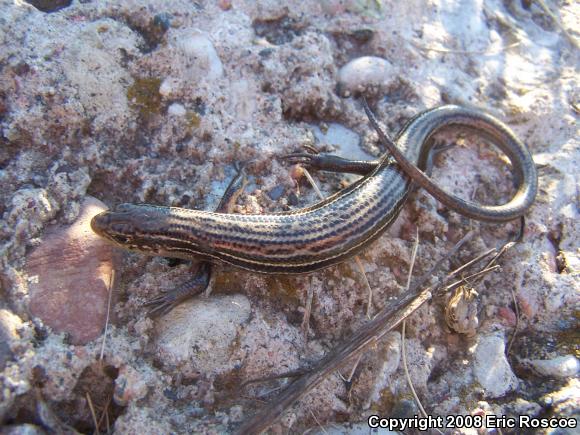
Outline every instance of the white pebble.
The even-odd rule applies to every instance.
[[[180,117],[185,116],[186,112],[186,111],[185,107],[181,104],[177,103],[172,103],[168,108],[168,113],[171,115]]]
[[[374,91],[386,88],[397,76],[395,69],[389,61],[383,58],[372,56],[365,56],[352,60],[341,67],[338,73],[338,86],[339,92],[342,96],[347,97],[355,93],[366,91]]]
[[[166,78],[161,84],[159,90],[159,94],[163,96],[164,97],[169,97],[172,93],[174,89],[174,80],[171,78]]]

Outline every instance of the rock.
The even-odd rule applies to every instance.
[[[532,368],[536,372],[543,376],[560,379],[565,379],[571,377],[577,376],[580,371],[580,362],[574,355],[566,355],[564,356],[559,356],[551,359],[541,360],[537,359],[537,360],[526,359],[519,361],[522,363]]]
[[[177,37],[174,42],[181,54],[186,65],[191,65],[191,73],[197,80],[204,79],[212,81],[223,76],[223,65],[210,39],[205,34],[200,31],[190,32],[182,37]]]
[[[113,269],[113,247],[95,234],[90,227],[90,221],[93,216],[107,208],[103,203],[88,196],[81,206],[81,211],[76,221],[69,227],[58,227],[47,231],[40,245],[27,256],[25,271],[27,275],[30,299],[28,307],[31,315],[37,317],[58,333],[62,332],[70,334],[72,344],[84,344],[98,337],[105,324],[110,280]]]
[[[511,368],[505,356],[505,344],[503,335],[500,331],[486,335],[479,336],[475,348],[474,373],[475,379],[485,391],[485,397],[497,398],[502,396],[516,388],[518,384],[518,380]]]
[[[159,320],[158,327],[157,352],[162,362],[168,365],[182,366],[191,364],[192,370],[207,373],[220,373],[227,368],[232,346],[237,336],[239,327],[246,322],[249,318],[251,308],[249,300],[242,294],[214,297],[208,299],[200,297],[183,303]]]
[[[397,78],[397,74],[391,63],[387,60],[379,57],[371,56],[365,56],[352,60],[341,67],[338,73],[338,93],[344,97],[363,92],[375,92],[379,90],[384,89]]]
[[[179,86],[179,83],[177,79],[172,77],[166,77],[162,82],[159,88],[159,93],[162,97],[167,98],[171,97],[176,90]],[[178,104],[180,103],[175,103]],[[169,108],[168,111],[169,113]]]
[[[187,112],[186,111],[185,107],[181,104],[177,103],[172,103],[168,108],[168,114],[175,116],[181,117],[185,116]]]
[[[285,187],[282,185],[277,185],[269,191],[267,193],[271,200],[277,200],[283,195],[285,191]]]
[[[514,327],[517,323],[517,317],[515,313],[511,308],[507,307],[499,307],[497,311],[497,316],[507,325],[511,327]]]
[[[109,128],[113,125],[125,125],[132,117],[129,107],[127,83],[134,81],[138,77],[132,77],[126,69],[122,67],[122,53],[129,55],[136,52],[139,39],[135,34],[118,22],[110,19],[97,21],[82,27],[70,39],[63,42],[67,45],[67,49],[63,51],[59,66],[63,71],[67,83],[76,88],[78,93],[78,100],[84,110],[85,116],[90,117],[92,131]],[[118,37],[110,41],[103,41],[99,36],[103,26],[109,28],[111,33],[118,33]],[[98,74],[93,73],[98,70]]]
[[[55,12],[61,9],[68,7],[72,2],[72,0],[26,0],[25,2],[30,4],[40,11],[48,13]]]
[[[128,365],[126,365],[120,368],[118,377],[115,380],[114,399],[116,403],[122,406],[125,406],[132,401],[139,400],[146,396],[148,389],[147,381],[143,375],[138,370]]]
[[[337,123],[329,123],[327,128],[323,129],[315,125],[312,129],[314,136],[320,145],[330,145],[337,148],[336,153],[342,157],[353,159],[369,160],[373,160],[375,157],[361,149],[361,141],[360,137],[356,132]]]

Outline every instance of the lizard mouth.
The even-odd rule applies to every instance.
[[[134,232],[134,227],[122,212],[114,212],[106,211],[98,214],[91,219],[91,226],[92,230],[101,237],[111,240],[119,244],[124,245],[130,241]]]
[[[93,231],[100,236],[104,237],[106,229],[110,226],[110,212],[106,211],[98,214],[93,217],[90,224]]]

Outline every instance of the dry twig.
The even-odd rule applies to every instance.
[[[486,56],[493,56],[518,46],[522,43],[518,41],[511,44],[506,45],[494,50],[464,50],[450,49],[430,47],[426,47],[416,43],[412,41],[412,45],[419,49],[419,50],[428,51],[445,54],[458,54],[463,55],[468,54]]]
[[[308,342],[309,322],[311,314],[312,304],[314,293],[312,284],[307,289],[307,297],[302,324],[301,326],[303,331],[304,341],[306,343]]]
[[[291,383],[282,391],[275,401],[244,423],[236,432],[240,434],[257,434],[268,428],[273,422],[295,402],[321,382],[326,376],[339,368],[348,360],[354,356],[359,354],[394,328],[432,297],[432,293],[440,287],[442,283],[438,283],[423,290],[420,289],[431,276],[421,280],[411,287],[410,291],[393,304],[384,308],[370,321],[357,330],[349,340],[340,344],[323,358],[316,365],[313,369]],[[467,234],[441,259],[437,263],[432,270],[440,267],[444,261],[448,260],[466,242],[471,234]]]
[[[406,348],[405,344],[406,334],[406,319],[402,321],[401,342],[401,350],[403,367],[405,374],[406,379],[413,396],[423,416],[427,417],[427,414],[416,392],[411,379],[408,369],[406,354]],[[416,233],[415,242],[413,248],[407,281],[406,288],[405,290],[408,291],[410,286],[413,271],[416,260],[416,256],[418,248],[419,242],[419,235],[418,228],[416,228]]]
[[[100,427],[104,419],[106,419],[107,431],[107,433],[110,433],[109,422],[108,413],[110,404],[113,397],[114,396],[110,395],[107,400],[104,406],[103,411],[100,418],[99,417],[98,426],[96,427]]]
[[[95,432],[97,435],[100,433],[97,419],[95,410],[90,396],[88,392],[87,391],[86,396],[87,402],[90,410],[93,421],[95,428]]]
[[[354,258],[354,259],[361,274],[367,290],[368,297],[367,302],[367,306],[366,315],[369,320],[371,317],[373,292],[369,282],[363,265],[358,254]]]

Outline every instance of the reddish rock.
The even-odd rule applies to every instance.
[[[83,203],[77,220],[70,227],[56,227],[47,231],[42,240],[41,244],[28,255],[25,269],[28,276],[29,290],[29,310],[32,316],[38,317],[55,331],[69,333],[72,344],[84,344],[94,339],[100,335],[105,325],[110,278],[113,270],[113,247],[93,233],[90,227],[90,221],[93,216],[107,208],[103,203],[89,196]]]
[[[529,296],[529,294],[523,294],[519,293],[517,297],[519,305],[521,311],[528,319],[532,319],[536,314],[537,310],[537,305],[531,301],[533,300]]]
[[[218,3],[218,7],[224,11],[230,10],[232,7],[232,1],[230,0],[219,0]]]
[[[514,311],[507,307],[500,307],[497,312],[499,316],[503,323],[509,326],[515,326],[517,322],[516,313],[515,315]]]

